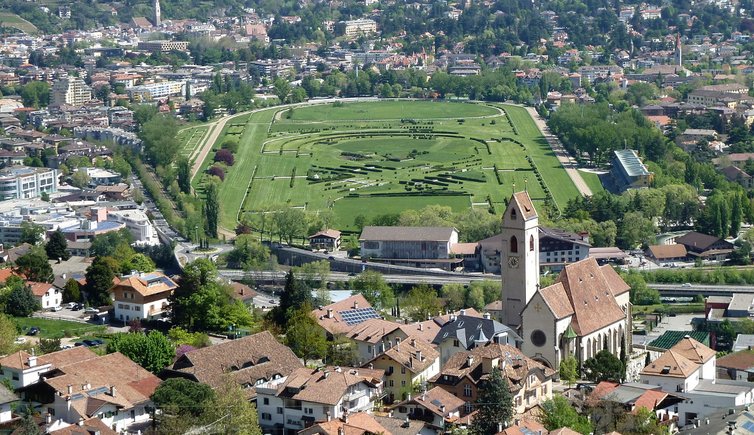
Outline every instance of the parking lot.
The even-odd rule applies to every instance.
[[[90,321],[92,313],[85,313],[85,309],[73,310],[68,308],[67,305],[64,305],[60,311],[46,311],[33,314],[36,317],[58,320],[76,321],[86,323],[95,323]],[[102,320],[100,324],[105,324]]]

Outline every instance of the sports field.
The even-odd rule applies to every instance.
[[[241,145],[233,166],[229,168],[220,191],[222,210],[221,225],[229,230],[235,227],[239,212],[255,212],[272,207],[299,207],[308,210],[333,209],[338,229],[353,230],[355,216],[371,217],[434,204],[447,205],[458,211],[472,206],[502,212],[504,201],[513,191],[526,188],[541,210],[548,201],[554,213],[578,192],[524,108],[515,106],[457,102],[391,100],[387,101],[330,103],[291,108],[279,107],[255,112],[250,115],[234,119],[226,125],[215,147],[229,137],[237,138]]]

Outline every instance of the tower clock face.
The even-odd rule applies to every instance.
[[[509,267],[513,268],[517,268],[519,265],[519,258],[517,257],[512,257],[509,257],[508,263]]]

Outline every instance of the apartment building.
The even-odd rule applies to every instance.
[[[52,93],[51,104],[53,106],[69,105],[72,106],[81,106],[92,99],[92,92],[90,87],[81,79],[77,77],[69,77],[57,81],[53,84],[51,92]]]
[[[22,166],[17,166],[0,170],[0,200],[19,199],[26,199],[39,197],[43,192],[50,193],[56,192],[58,187],[58,173],[56,169],[28,167]]]

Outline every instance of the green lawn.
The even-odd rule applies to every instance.
[[[597,193],[604,190],[604,188],[600,180],[599,175],[591,172],[579,171],[579,172],[587,185],[591,190],[593,194]]]
[[[489,106],[467,103],[459,103],[424,101],[389,100],[383,101],[350,103],[340,104],[332,103],[293,109],[290,120],[295,121],[359,120],[363,119],[370,120],[377,120],[381,119],[392,120],[404,118],[422,119],[441,118],[458,118],[494,115],[498,112]]]
[[[27,34],[38,33],[38,29],[30,22],[22,18],[16,14],[4,12],[0,12],[0,27],[6,27],[15,28]]]
[[[472,206],[488,208],[491,204],[499,214],[512,191],[527,189],[538,207],[543,210],[548,187],[558,205],[562,207],[578,192],[524,108],[514,106],[405,100],[362,103],[345,103],[341,108],[330,104],[295,109],[289,119],[286,109],[272,108],[254,112],[250,117],[229,121],[214,148],[228,137],[237,137],[241,146],[220,190],[221,226],[228,229],[235,228],[239,212],[258,212],[271,207],[296,207],[312,211],[333,207],[340,229],[353,230],[353,218],[361,213],[367,217],[435,204],[446,205],[458,210]],[[208,167],[213,157],[211,152],[202,168]],[[192,181],[197,188],[201,183],[201,175]],[[539,169],[542,181],[537,177],[533,165]],[[501,108],[508,112],[509,120]]]
[[[22,330],[21,335],[25,335],[30,327],[36,327],[40,329],[39,338],[52,338],[75,337],[81,336],[89,333],[104,332],[105,326],[98,326],[86,323],[82,323],[70,321],[28,317],[25,318],[17,317],[13,320]]]

